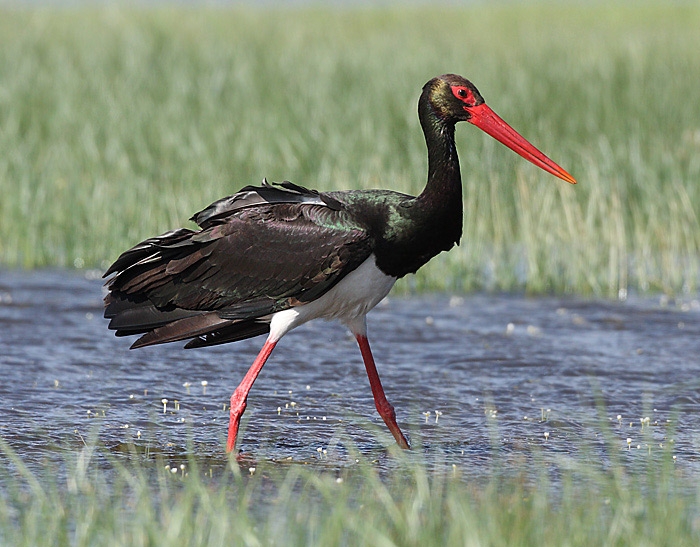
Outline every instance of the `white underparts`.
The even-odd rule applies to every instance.
[[[384,274],[376,265],[375,256],[371,255],[366,261],[336,284],[332,289],[313,302],[275,313],[271,319],[268,341],[276,342],[285,334],[297,326],[314,319],[338,320],[347,326],[354,335],[366,335],[366,314],[373,308],[389,293],[397,278]]]

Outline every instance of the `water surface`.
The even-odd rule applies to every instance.
[[[566,455],[576,453],[583,444],[604,443],[603,432],[609,428],[614,449],[631,459],[670,443],[679,466],[697,467],[700,441],[700,301],[692,299],[635,298],[623,303],[564,297],[529,297],[508,295],[430,296],[388,298],[369,315],[369,336],[387,396],[397,410],[398,422],[421,452],[435,454],[474,475],[487,472],[494,449],[513,457],[514,466],[534,445]],[[115,338],[102,317],[102,281],[94,273],[54,271],[20,272],[0,272],[0,434],[27,463],[80,446],[95,433],[107,449],[119,454],[130,441],[142,449],[174,459],[194,450],[198,457],[221,461],[229,416],[225,404],[262,345],[263,338],[198,350],[183,350],[181,343],[129,351],[133,339]],[[319,461],[345,465],[347,440],[366,452],[378,451],[394,442],[376,413],[364,368],[354,339],[339,324],[316,321],[291,332],[279,343],[251,392],[238,445],[252,457],[278,461]]]

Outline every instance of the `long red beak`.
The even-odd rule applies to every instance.
[[[472,115],[468,121],[476,126],[532,163],[555,176],[572,184],[576,184],[576,180],[571,175],[536,148],[512,128],[489,107],[482,103],[481,105],[465,108]]]

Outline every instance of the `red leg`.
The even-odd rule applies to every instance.
[[[379,377],[376,368],[367,337],[361,334],[356,334],[355,336],[360,348],[368,376],[375,402],[376,409],[388,427],[400,447],[404,449],[409,449],[410,447],[406,439],[400,429],[396,421],[396,416],[394,408],[387,400]]]
[[[262,368],[277,343],[266,341],[251,367],[241,382],[232,395],[230,401],[230,419],[226,451],[230,452],[234,450],[240,419],[246,407],[247,396]]]

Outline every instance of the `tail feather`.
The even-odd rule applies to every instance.
[[[270,329],[269,322],[259,321],[235,321],[230,324],[192,339],[184,346],[186,349],[206,347],[237,341],[268,333]]]
[[[108,328],[117,331],[116,336],[123,336],[143,333],[155,328],[161,327],[171,322],[201,314],[206,312],[196,312],[179,308],[165,309],[158,309],[149,300],[132,301],[125,299],[116,299],[111,297],[105,310],[105,318],[111,319]]]
[[[214,312],[209,312],[173,321],[168,323],[163,326],[152,329],[142,336],[132,344],[131,349],[134,349],[151,345],[166,343],[197,337],[231,324],[232,320],[222,319]]]

